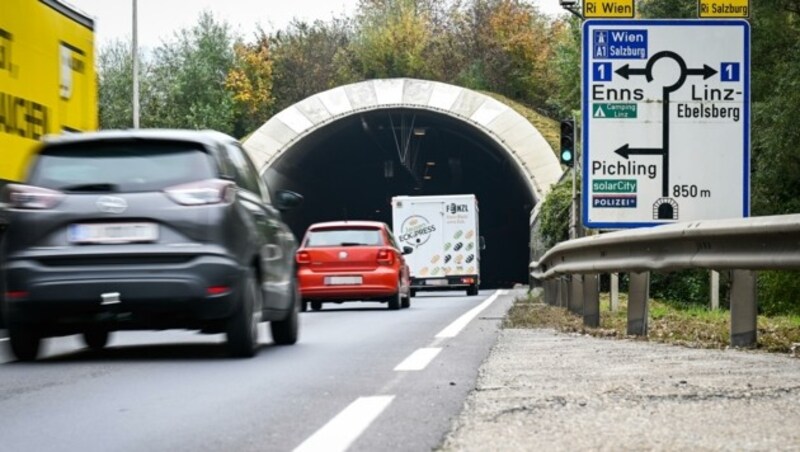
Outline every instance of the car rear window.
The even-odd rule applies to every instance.
[[[28,180],[29,184],[65,191],[88,191],[137,192],[161,190],[171,186],[215,177],[214,170],[210,156],[196,145],[181,143],[139,141],[134,143],[127,142],[94,144],[77,144],[47,148],[40,153]]]
[[[383,245],[380,230],[375,228],[350,228],[346,229],[320,229],[310,231],[305,246],[310,247],[341,246],[378,246]]]

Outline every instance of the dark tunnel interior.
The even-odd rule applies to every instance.
[[[481,253],[481,287],[508,287],[518,282],[527,284],[529,249],[529,216],[535,201],[516,165],[494,141],[470,124],[443,114],[424,110],[385,109],[365,112],[343,118],[315,131],[293,145],[264,174],[271,190],[290,189],[302,194],[306,198],[301,208],[285,213],[285,219],[300,240],[309,224],[322,221],[347,220],[377,220],[392,225],[391,198],[398,195],[476,194],[479,204],[479,223],[487,248]]]

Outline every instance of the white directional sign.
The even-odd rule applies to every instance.
[[[590,228],[616,229],[704,219],[745,217],[749,215],[749,150],[750,146],[749,61],[750,26],[745,20],[587,20],[583,28],[583,223]]]

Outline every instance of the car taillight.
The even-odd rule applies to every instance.
[[[6,300],[19,300],[27,298],[30,294],[26,291],[9,291],[5,293],[5,296]]]
[[[64,199],[65,195],[61,192],[45,188],[26,185],[14,184],[8,184],[3,191],[3,201],[10,205],[10,207],[20,209],[34,209],[39,210],[52,208],[58,205]]]
[[[476,282],[474,277],[462,277],[460,281],[464,284],[473,284]]]
[[[298,251],[296,254],[296,261],[297,263],[303,265],[312,263],[311,262],[310,253],[306,251]]]
[[[379,264],[388,265],[393,265],[395,257],[393,251],[389,249],[380,249],[377,256],[377,260]]]
[[[201,181],[178,185],[164,189],[164,192],[175,202],[182,205],[190,206],[228,203],[232,202],[235,196],[235,183],[219,179],[210,179]]]
[[[232,291],[231,287],[227,286],[211,286],[207,288],[207,295],[210,296],[216,296],[226,294],[231,292]]]

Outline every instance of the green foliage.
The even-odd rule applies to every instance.
[[[112,128],[126,128],[132,126],[132,98],[133,94],[132,83],[132,61],[131,46],[121,41],[115,41],[98,51],[99,107],[100,127],[105,129]]]
[[[636,6],[637,10],[642,18],[659,19],[671,19],[682,18],[689,19],[697,17],[697,0],[638,0]]]
[[[542,236],[545,247],[549,248],[560,242],[569,239],[570,210],[572,193],[572,177],[565,177],[557,184],[553,188],[543,202],[539,218],[540,224],[539,229]],[[580,180],[576,183],[580,184]]]
[[[355,35],[350,47],[350,65],[343,68],[365,79],[403,77],[427,78],[431,75],[428,68],[426,51],[431,41],[432,22],[426,10],[415,0],[374,0],[362,2]]]
[[[758,274],[759,311],[765,315],[783,315],[787,314],[796,316],[800,316],[800,272],[788,272],[766,271]]]
[[[572,111],[580,110],[581,94],[581,70],[581,24],[579,20],[573,17],[569,21],[556,23],[554,38],[555,54],[553,62],[557,87],[555,93],[548,98],[548,103],[559,117],[569,117]]]
[[[147,122],[143,116],[143,126],[150,127],[155,126],[175,128],[204,129],[213,129],[232,134],[234,130],[234,102],[230,93],[225,86],[225,80],[234,63],[233,48],[234,38],[227,23],[216,21],[210,12],[202,12],[195,27],[177,32],[172,42],[166,42],[156,49],[153,63],[152,78],[156,91],[148,107]]]
[[[800,212],[800,156],[797,152],[797,144],[800,139],[800,128],[796,127],[795,120],[800,114],[800,60],[797,56],[800,51],[800,26],[797,13],[791,13],[780,6],[781,1],[773,4],[762,4],[754,11],[753,50],[753,90],[754,96],[752,154],[753,180],[753,213],[757,215],[783,214]]]
[[[651,297],[662,300],[666,303],[677,306],[690,305],[708,305],[710,298],[710,275],[708,270],[699,270],[685,270],[676,272],[664,273],[651,273],[651,278],[650,291]]]
[[[270,41],[274,60],[274,80],[273,89],[275,100],[275,111],[279,111],[314,94],[333,88],[339,84],[355,81],[351,79],[337,79],[338,66],[346,61],[347,49],[352,38],[353,28],[352,20],[346,19],[335,19],[329,22],[317,21],[311,24],[300,21],[293,21],[287,28],[269,36],[261,34]]]

